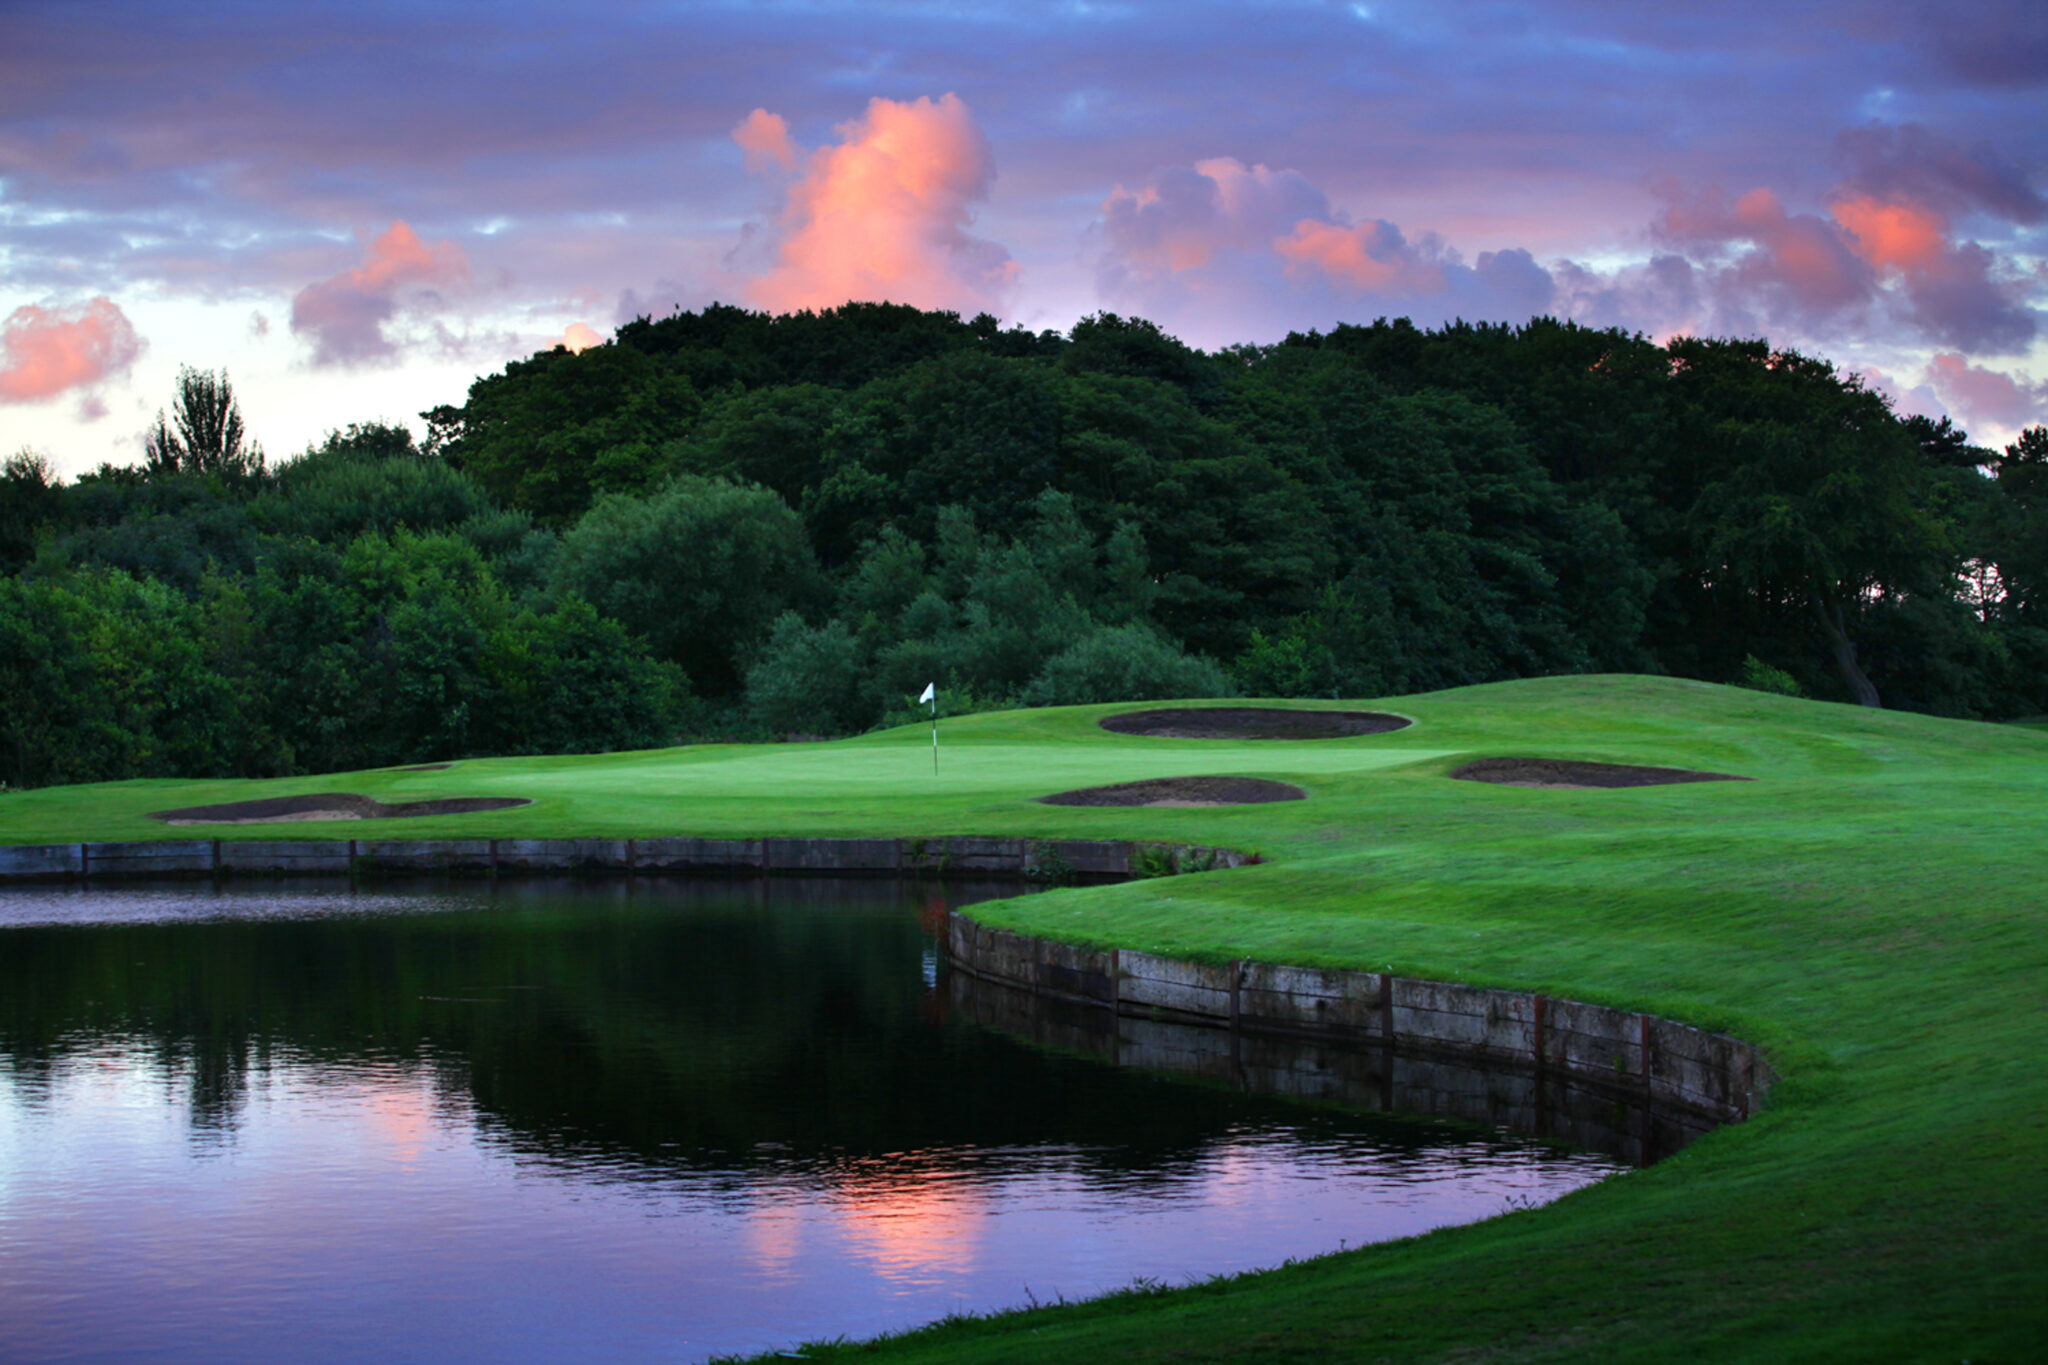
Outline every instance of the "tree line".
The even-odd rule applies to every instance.
[[[589,751],[665,743],[680,735],[840,734],[902,719],[927,680],[958,708],[1223,695],[1367,697],[1556,672],[1654,672],[1974,718],[2048,713],[2048,432],[2034,426],[2003,452],[1978,447],[1949,422],[1901,416],[1853,375],[1758,340],[1649,339],[1544,319],[1520,327],[1383,321],[1204,354],[1144,321],[1100,314],[1059,335],[886,304],[775,316],[720,306],[627,324],[603,347],[542,352],[474,382],[464,402],[427,412],[423,444],[401,425],[365,421],[273,466],[247,437],[225,376],[187,370],[139,468],[105,467],[65,484],[26,451],[0,468],[0,779],[12,785],[144,775],[264,775],[430,761],[467,754]]]

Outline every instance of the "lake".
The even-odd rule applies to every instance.
[[[697,1360],[905,1328],[941,1317],[1263,1267],[1543,1202],[1624,1168],[1625,1162],[1472,1125],[1287,1102],[1035,1045],[944,971],[924,926],[936,910],[1017,889],[867,880],[245,883],[0,889],[0,1357],[10,1361]]]

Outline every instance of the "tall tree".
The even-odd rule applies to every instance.
[[[1756,342],[1681,339],[1670,344],[1674,384],[1691,420],[1666,466],[1679,474],[1692,555],[1701,588],[1718,609],[1694,616],[1701,625],[1718,615],[1732,638],[1756,631],[1793,635],[1801,618],[1815,626],[1848,693],[1861,705],[1879,706],[1879,691],[1864,669],[1855,637],[1860,624],[1917,596],[1932,599],[1953,593],[1957,562],[1945,528],[1927,510],[1927,467],[1914,433],[1896,419],[1883,398],[1826,363]]]
[[[153,427],[145,438],[146,459],[151,472],[244,475],[260,473],[265,465],[261,446],[247,439],[246,427],[225,368],[216,373],[181,365],[169,421],[160,409]]]

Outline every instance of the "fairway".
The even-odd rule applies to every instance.
[[[0,841],[22,843],[165,836],[149,810],[302,792],[351,790],[385,800],[526,795],[534,805],[480,815],[236,828],[221,838],[839,834],[1143,838],[1219,844],[1262,855],[1263,866],[1054,893],[982,907],[984,920],[1037,935],[1190,957],[1336,965],[1520,989],[1656,1013],[1759,1043],[1782,1078],[1765,1111],[1656,1166],[1509,1217],[1223,1282],[935,1327],[884,1346],[812,1348],[811,1356],[932,1361],[1103,1358],[1143,1360],[1418,1359],[2028,1359],[2048,1336],[2048,1077],[2048,733],[1807,702],[1660,678],[1540,679],[1363,703],[1414,718],[1407,730],[1331,741],[1219,742],[1110,735],[1094,722],[1113,706],[945,719],[937,779],[925,726],[826,743],[464,762],[442,771],[342,774],[275,782],[132,782],[0,796]],[[1075,787],[1202,773],[1271,778],[1303,787],[1307,801],[1205,809],[1056,808],[1035,798]],[[1754,780],[1591,791],[1501,787],[1446,778],[1462,762],[1505,755],[1693,768]]]

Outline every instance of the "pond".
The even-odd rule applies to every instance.
[[[1297,1104],[1030,1041],[1049,1027],[945,974],[925,929],[940,895],[954,906],[1016,888],[813,880],[236,884],[0,890],[0,1359],[132,1361],[701,1359],[905,1328],[940,1317],[1268,1266],[1546,1201],[1627,1164],[1472,1125]]]

